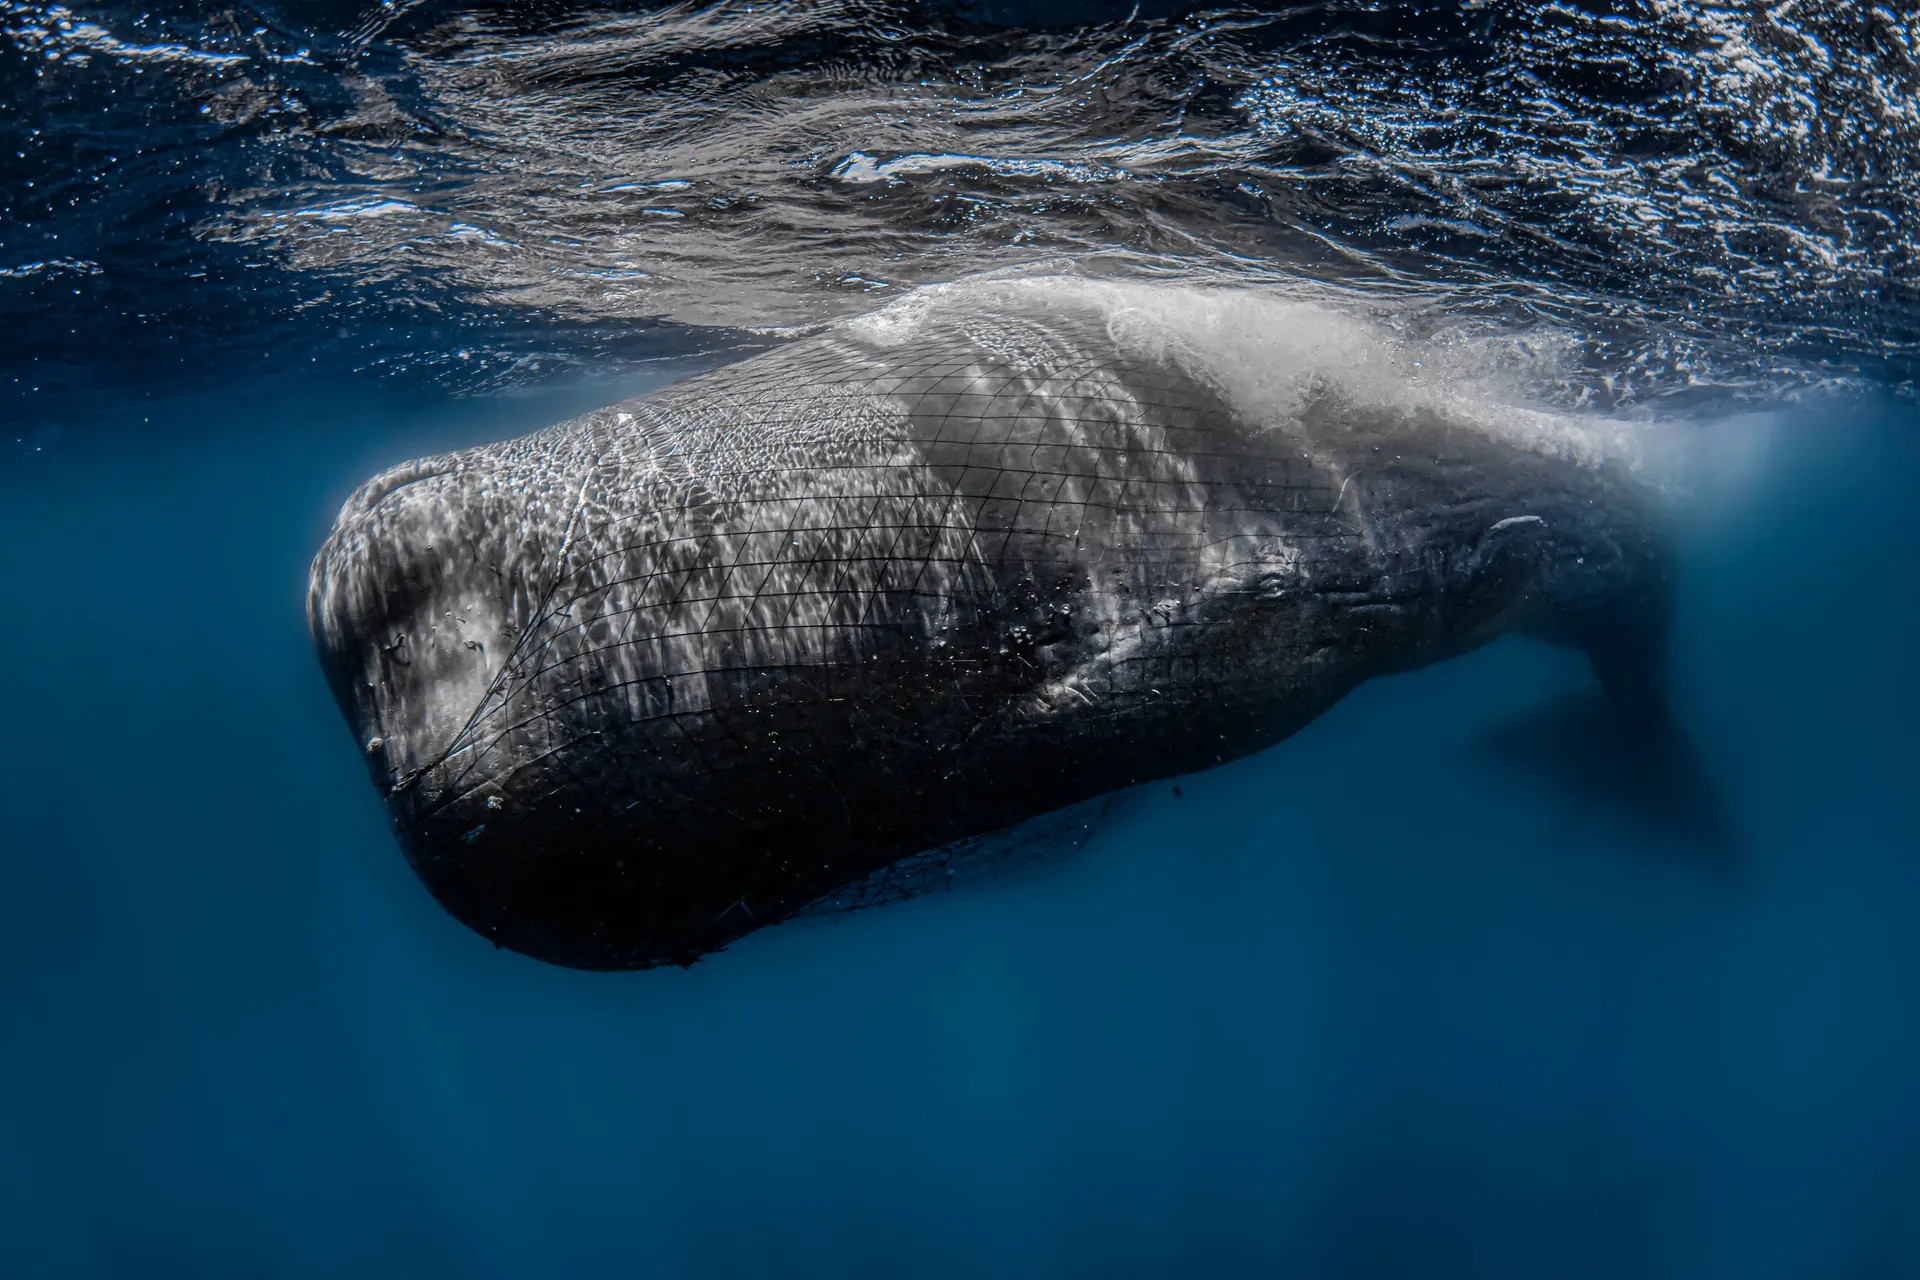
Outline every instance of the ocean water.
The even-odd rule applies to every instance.
[[[0,1272],[12,1276],[709,1276],[1896,1277],[1920,1274],[1920,951],[1914,725],[1920,718],[1920,413],[1913,401],[1911,22],[1887,9],[1745,13],[1713,6],[1304,6],[1273,14],[1081,5],[1069,16],[995,5],[642,8],[269,5],[178,13],[6,2],[0,292],[5,429],[0,435],[0,666],[10,672],[0,770]],[[959,892],[762,931],[686,971],[575,973],[494,949],[441,912],[406,868],[312,655],[303,614],[307,564],[346,494],[392,461],[507,436],[651,387],[927,280],[1064,256],[1085,270],[1248,281],[1340,299],[1504,368],[1517,396],[1691,434],[1702,475],[1685,512],[1674,699],[1739,835],[1735,858],[1702,858],[1610,801],[1601,754],[1577,778],[1493,745],[1503,730],[1589,682],[1578,657],[1517,640],[1363,688],[1287,743],[1216,770],[1125,794],[1082,850]]]

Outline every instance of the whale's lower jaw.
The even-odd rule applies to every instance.
[[[792,914],[791,910],[757,916],[741,899],[726,903],[716,884],[747,884],[747,874],[717,875],[727,862],[742,870],[766,855],[745,844],[726,858],[716,858],[709,849],[697,864],[648,846],[622,827],[592,830],[562,822],[545,822],[534,840],[510,828],[489,838],[479,823],[457,836],[433,824],[401,835],[404,849],[422,882],[449,913],[492,943],[556,965],[589,970],[627,970],[690,964],[753,929]]]
[[[1027,732],[989,732],[976,741],[930,739],[911,751],[896,741],[854,745],[847,721],[790,733],[811,742],[838,737],[843,747],[805,760],[780,750],[736,759],[731,769],[595,774],[589,765],[564,782],[551,773],[508,770],[484,782],[457,770],[457,757],[422,774],[389,798],[404,849],[419,878],[451,914],[499,946],[570,968],[614,970],[689,964],[747,934],[849,894],[848,907],[915,893],[919,882],[905,872],[889,881],[888,870],[963,844],[977,862],[991,861],[1006,832],[1134,784],[1188,773],[1247,754],[1289,735],[1340,694],[1331,684],[1316,699],[1214,705],[1176,702],[1112,712],[1101,735],[1088,733],[1089,717],[1026,722]],[[913,703],[868,704],[850,718],[875,723],[911,717]],[[440,789],[456,776],[465,791],[449,801]],[[1205,733],[1173,733],[1182,720],[1206,724]],[[1035,825],[1027,843],[1054,837]],[[617,744],[603,758],[623,758]]]

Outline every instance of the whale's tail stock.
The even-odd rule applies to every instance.
[[[1638,826],[1648,837],[1642,848],[1726,872],[1739,864],[1741,844],[1734,818],[1706,760],[1672,705],[1672,621],[1680,595],[1677,575],[1640,599],[1613,601],[1610,609],[1585,620],[1576,644],[1588,654],[1598,689],[1563,696],[1481,732],[1477,745],[1492,758],[1563,793],[1585,814],[1611,813]],[[1681,542],[1697,524],[1718,520],[1747,502],[1771,449],[1778,421],[1770,416],[1747,415],[1649,428],[1647,454],[1671,509],[1671,526]]]
[[[1488,756],[1565,794],[1584,814],[1621,816],[1645,833],[1647,851],[1717,870],[1732,870],[1740,860],[1740,841],[1729,810],[1708,766],[1663,696],[1622,698],[1617,692],[1569,694],[1482,732],[1478,745]]]

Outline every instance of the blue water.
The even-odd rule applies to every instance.
[[[305,563],[349,488],[387,460],[502,435],[641,388],[657,372],[474,402],[273,380],[47,431],[0,467],[9,713],[0,774],[7,837],[0,904],[0,1255],[18,1276],[728,1275],[1889,1276],[1920,1274],[1920,1114],[1915,759],[1920,443],[1910,406],[1865,407],[1788,423],[1759,478],[1691,522],[1676,667],[1677,702],[1734,811],[1745,847],[1731,871],[1678,857],[1631,824],[1486,757],[1474,735],[1586,679],[1575,658],[1518,641],[1365,688],[1296,738],[1254,759],[1128,796],[1084,851],[1038,871],[864,914],[767,930],[686,972],[574,973],[493,949],[443,914],[405,869],[310,653],[302,615]]]
[[[0,745],[0,1277],[1161,1277],[1781,1280],[1920,1276],[1920,809],[1920,662],[1920,22],[1899,6],[1309,0],[1265,13],[1161,3],[845,0],[790,5],[342,0],[0,0]],[[1384,314],[1408,340],[1477,353],[1522,400],[1711,440],[1686,523],[1673,698],[1738,833],[1737,857],[1708,861],[1490,737],[1591,681],[1578,657],[1511,639],[1449,664],[1370,683],[1296,737],[1253,759],[1123,796],[1083,850],[945,895],[762,931],[688,970],[589,975],[496,950],[442,912],[407,869],[312,655],[303,612],[308,562],[349,491],[392,462],[536,428],[934,280],[1065,259],[1092,273],[1250,283]]]

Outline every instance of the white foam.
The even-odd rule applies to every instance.
[[[928,321],[957,311],[1032,317],[1043,311],[1101,314],[1116,345],[1148,362],[1175,364],[1214,386],[1249,419],[1282,431],[1298,420],[1309,400],[1333,393],[1362,409],[1433,413],[1546,453],[1588,463],[1611,458],[1639,468],[1648,462],[1644,424],[1527,406],[1518,394],[1513,345],[1446,335],[1409,339],[1381,319],[1266,289],[1237,286],[1146,284],[1072,276],[981,277],[923,288],[844,326],[865,341],[888,348],[911,340]]]

